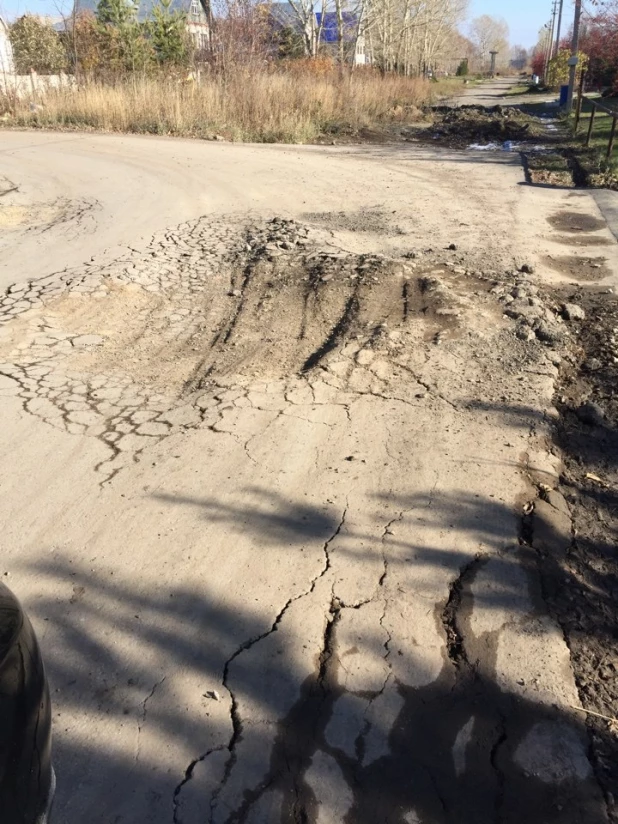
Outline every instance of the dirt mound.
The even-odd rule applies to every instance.
[[[429,129],[419,129],[414,133],[417,139],[443,142],[456,148],[466,148],[473,143],[483,144],[531,141],[538,143],[551,143],[556,141],[556,134],[547,132],[545,125],[541,119],[530,115],[515,108],[497,106],[491,109],[478,106],[462,106],[457,108],[443,107],[435,107],[432,111],[434,119],[434,127]]]
[[[372,254],[325,251],[319,231],[292,221],[276,218],[266,223],[230,230],[229,223],[203,219],[156,237],[145,253],[134,252],[103,267],[92,264],[11,289],[1,302],[0,323],[7,323],[0,344],[0,383],[22,399],[24,410],[67,432],[98,437],[113,453],[101,469],[108,477],[152,442],[180,429],[203,425],[216,426],[227,395],[221,388],[279,380],[307,382],[315,372],[328,373],[334,386],[355,391],[374,391],[428,342],[452,341],[476,328],[495,325],[501,314],[498,303],[488,294],[491,284],[467,272],[455,252],[412,252],[399,260]],[[414,377],[402,378],[401,393],[418,390]]]
[[[531,138],[531,119],[527,116],[514,109],[504,109],[497,107],[491,110],[487,110],[481,107],[463,107],[445,111],[436,124],[435,133],[441,137],[469,141],[503,142],[508,140],[519,141]]]

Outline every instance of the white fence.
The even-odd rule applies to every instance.
[[[0,93],[15,95],[20,98],[42,98],[48,91],[63,88],[76,88],[76,82],[73,76],[62,73],[55,75],[38,75],[35,71],[25,75],[18,75],[0,71]]]

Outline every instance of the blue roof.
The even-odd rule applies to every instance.
[[[288,26],[300,31],[301,25],[297,13],[289,2],[274,2],[268,7],[272,18],[281,26]],[[322,30],[322,42],[333,44],[338,43],[338,30],[337,13],[327,11],[324,15],[324,24]],[[344,11],[342,15],[343,19],[343,39],[347,42],[355,38],[358,24],[358,15],[352,12]],[[315,16],[317,25],[320,26],[322,18],[322,12],[316,12]]]
[[[322,30],[322,40],[327,43],[338,43],[338,25],[337,14],[334,12],[326,12],[324,15],[324,22]],[[343,28],[343,40],[349,40],[355,36],[358,23],[358,16],[351,12],[342,12]],[[322,20],[322,12],[316,12],[316,19],[319,27]]]

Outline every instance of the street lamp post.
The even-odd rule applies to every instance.
[[[498,52],[493,50],[489,52],[491,56],[490,73],[492,78],[495,77],[496,69],[496,57],[498,53]]]

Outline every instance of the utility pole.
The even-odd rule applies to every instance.
[[[550,60],[553,55],[553,46],[557,15],[558,11],[558,0],[554,0],[552,10],[551,28],[550,41]]]
[[[557,4],[558,0],[554,0],[552,8],[552,14],[551,21],[548,25],[548,44],[544,69],[544,80],[546,84],[548,80],[549,65],[553,55],[554,34],[557,12]]]
[[[560,47],[560,39],[562,20],[563,8],[564,0],[559,0],[559,11],[558,15],[557,28],[555,42],[555,56],[558,52]]]
[[[569,84],[566,108],[567,115],[572,111],[574,93],[575,87],[578,58],[579,44],[579,35],[582,6],[582,0],[575,0],[575,11],[571,52],[571,57],[569,60],[570,73],[569,74]]]

